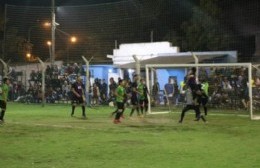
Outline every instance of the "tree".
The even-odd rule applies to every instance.
[[[6,59],[7,57],[12,59],[12,61],[23,61],[26,59],[26,55],[28,46],[28,44],[25,38],[18,35],[18,31],[17,28],[13,27],[6,30],[5,47],[5,55]]]
[[[154,31],[155,41],[167,40],[171,41],[176,38],[173,35],[179,32],[180,26],[183,22],[191,17],[192,11],[189,9],[192,7],[192,3],[189,2],[189,0],[182,1],[176,0],[156,0],[152,1],[148,0],[140,0],[141,8],[141,16],[143,25],[143,29],[142,31],[146,37],[146,40],[148,36],[149,38],[149,34],[152,29],[153,33]]]
[[[11,27],[7,29],[4,29],[5,26],[4,26],[8,21],[7,19],[5,23],[4,11],[0,8],[0,34],[1,32],[0,41],[0,45],[2,50],[1,52],[2,54],[1,58],[6,58],[10,59],[10,58],[14,61],[15,59],[15,61],[19,60],[20,61],[25,59],[26,51],[25,51],[27,46],[25,42],[26,42],[26,39],[18,35],[18,29],[14,27]]]
[[[0,43],[1,51],[0,51],[2,54],[2,50],[4,46],[3,45],[3,41],[4,27],[4,13],[1,7],[0,10]]]
[[[199,7],[195,6],[193,9],[193,14],[190,20],[182,23],[181,28],[182,29],[181,36],[183,50],[190,51],[204,51],[223,50],[227,50],[232,46],[234,41],[233,37],[232,32],[227,29],[221,22],[222,18],[223,18],[221,9],[217,6],[217,0],[210,0],[212,1],[204,0],[200,0]]]

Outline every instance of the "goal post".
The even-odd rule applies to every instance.
[[[171,112],[175,110],[180,112],[182,103],[176,103],[177,99],[180,99],[180,93],[176,98],[175,102],[171,105],[168,105],[162,102],[164,98],[170,99],[165,95],[164,88],[166,81],[175,78],[179,87],[181,83],[178,80],[185,77],[189,69],[196,67],[199,75],[197,80],[199,81],[202,77],[202,72],[209,73],[215,75],[212,73],[219,73],[214,76],[208,76],[206,80],[210,80],[215,87],[219,87],[214,82],[212,78],[217,81],[218,79],[222,83],[224,79],[228,79],[229,84],[233,78],[235,82],[234,87],[227,91],[219,92],[220,96],[225,95],[226,100],[220,100],[219,104],[213,104],[214,102],[212,95],[208,95],[211,100],[209,102],[210,110],[218,112],[215,113],[232,113],[240,115],[248,115],[252,120],[256,119],[256,120],[260,119],[260,113],[258,111],[260,104],[260,95],[259,98],[259,106],[253,98],[258,96],[252,94],[253,90],[252,63],[221,63],[207,64],[202,64],[148,64],[145,66],[147,87],[150,93],[149,101],[148,114],[152,114],[165,113]],[[154,97],[154,92],[153,88],[157,80],[161,86],[158,93],[158,97]],[[241,78],[245,78],[247,88],[241,88],[242,84]],[[173,107],[175,108],[169,108],[169,106]],[[242,96],[246,98],[240,97]],[[158,101],[155,103],[153,102]]]

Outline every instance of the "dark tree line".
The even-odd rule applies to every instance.
[[[242,0],[157,0],[132,0],[128,2],[132,5],[129,10],[126,6],[116,20],[109,19],[109,13],[106,13],[105,10],[101,11],[105,18],[103,22],[95,22],[101,16],[89,15],[85,22],[82,21],[82,27],[86,27],[82,33],[82,39],[80,43],[70,48],[71,52],[75,52],[78,56],[84,55],[88,57],[94,56],[97,60],[107,60],[106,55],[111,54],[115,46],[113,42],[117,40],[118,44],[124,43],[145,42],[151,41],[151,32],[153,32],[153,41],[159,41],[168,40],[175,46],[179,46],[182,51],[207,51],[230,50],[238,50],[239,61],[250,61],[254,53],[254,34],[260,26],[260,3],[256,0],[247,3]],[[5,31],[5,54],[11,56],[13,61],[25,61],[25,53],[31,46],[26,43],[26,37],[20,35],[18,27],[9,27]],[[4,10],[0,10],[0,43],[3,52],[4,30]],[[63,59],[67,52],[64,46],[65,42],[57,45],[57,59]],[[65,29],[66,21],[63,24]],[[132,17],[132,21],[127,19]],[[112,10],[120,10],[116,8]],[[79,17],[78,19],[84,19]]]

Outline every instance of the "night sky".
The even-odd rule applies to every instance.
[[[75,17],[62,16],[57,14],[57,19],[61,26],[59,26],[61,29],[71,33],[80,33],[82,29],[88,35],[90,42],[82,45],[86,46],[89,44],[93,44],[92,48],[87,48],[86,51],[90,51],[90,55],[101,49],[99,48],[105,49],[103,53],[96,53],[104,58],[106,54],[112,54],[114,46],[114,41],[117,40],[119,45],[123,43],[146,42],[150,40],[150,31],[154,30],[154,37],[155,41],[171,40],[165,39],[166,36],[174,35],[176,31],[181,32],[181,24],[183,21],[191,16],[192,9],[199,4],[200,0],[115,0],[55,0],[55,6],[70,10],[70,15]],[[237,50],[239,55],[252,56],[255,51],[255,33],[260,31],[260,0],[254,0],[246,1],[242,0],[220,0],[218,1],[219,8],[223,10],[223,17],[221,21],[224,26],[229,30],[232,31],[235,39],[234,47],[228,48],[231,50]],[[19,12],[25,12],[29,9],[23,10],[23,6],[51,7],[52,0],[0,0],[0,5],[4,8],[4,4],[22,6],[20,11],[14,10],[14,12],[18,12],[20,19],[17,21],[24,19],[26,15],[22,16]],[[124,6],[116,8],[111,7],[105,8],[101,5],[101,8],[90,7],[86,7],[87,10],[73,10],[72,7],[81,5],[101,4],[120,1],[127,2],[129,6]],[[33,22],[35,22],[34,16],[40,14],[40,11],[36,11],[35,14],[28,17],[28,22],[21,24],[18,22],[16,23],[19,27],[20,34],[26,37],[29,28]],[[37,46],[38,40],[36,34],[40,38],[39,31],[34,30],[32,33],[32,38],[34,45],[35,53]],[[146,17],[134,21],[139,9],[146,9],[140,12]],[[119,26],[113,23],[120,23],[120,26]],[[71,49],[71,55],[73,55],[73,49]],[[132,22],[128,21],[129,18],[133,20]],[[57,32],[57,38],[59,38],[59,34]],[[77,25],[76,30],[73,26]],[[13,17],[16,19],[19,17],[15,16]],[[34,40],[33,38],[35,34],[36,38]],[[182,48],[182,42],[179,46]],[[134,9],[138,7],[138,11]],[[154,9],[160,10],[158,11],[152,9]],[[85,15],[82,15],[83,11]],[[156,8],[158,6],[161,8]]]
[[[6,4],[13,5],[21,5],[38,6],[51,6],[51,4],[52,0],[1,0],[0,3],[2,5]],[[91,4],[106,3],[119,1],[121,0],[55,0],[55,5],[59,6],[70,5],[82,5]]]

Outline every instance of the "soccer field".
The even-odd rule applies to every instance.
[[[81,119],[81,107],[76,108],[75,117],[70,117],[70,105],[46,105],[44,108],[39,105],[32,105],[8,103],[8,108],[6,114],[6,122],[0,126],[0,151],[1,167],[6,168],[68,168],[72,167],[79,168],[129,168],[170,168],[174,167],[195,168],[201,168],[212,167],[217,168],[260,167],[260,133],[260,121],[251,121],[249,117],[233,115],[213,115],[210,111],[207,117],[208,123],[198,122],[193,121],[194,117],[193,111],[185,117],[183,124],[178,123],[180,113],[175,113],[155,115],[149,115],[144,118],[133,117],[133,120],[128,117],[130,110],[125,110],[125,119],[123,119],[121,124],[112,124],[113,119],[110,115],[114,108],[110,107],[101,107],[87,108],[87,120]]]

